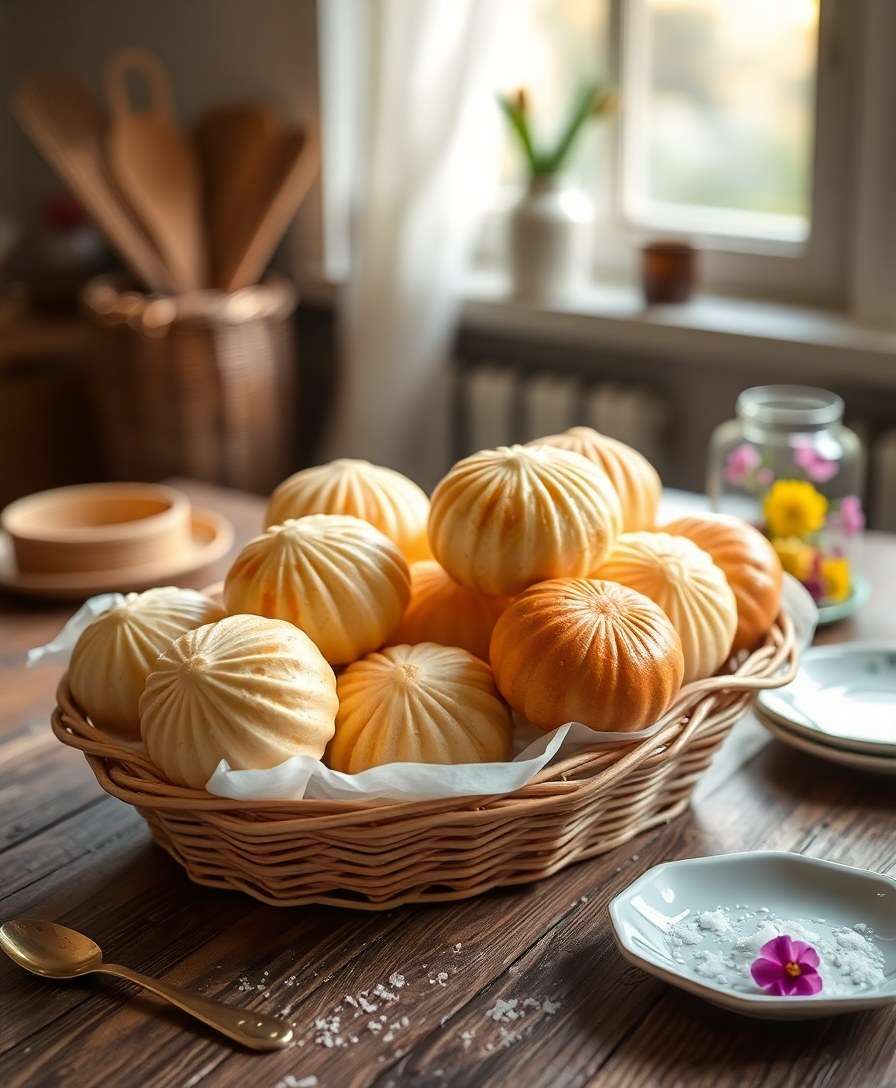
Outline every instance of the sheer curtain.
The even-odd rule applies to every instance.
[[[336,407],[328,445],[328,456],[359,456],[397,468],[429,487],[447,465],[450,404],[445,359],[457,314],[460,282],[478,223],[494,189],[500,148],[500,120],[493,96],[503,0],[371,0],[365,7],[366,87],[362,87],[361,122],[366,145],[356,182],[357,201],[352,266],[342,314],[342,347]]]

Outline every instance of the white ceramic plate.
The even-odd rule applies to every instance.
[[[648,973],[722,1007],[753,1017],[788,1020],[816,1018],[896,1003],[896,880],[865,870],[785,852],[759,851],[669,862],[650,869],[611,901],[609,909],[614,935],[624,958]],[[701,975],[676,959],[669,933],[703,912],[715,912],[721,907],[732,911],[748,908],[755,912],[766,909],[779,918],[823,921],[830,927],[866,925],[874,932],[873,942],[882,954],[884,982],[837,997],[823,992],[810,997],[775,997],[762,992],[745,973],[740,984],[727,984]],[[824,980],[824,957],[820,969]]]
[[[802,657],[798,675],[792,683],[776,690],[760,692],[757,707],[761,713],[814,742],[874,755],[896,757],[896,645],[855,643],[809,649]]]
[[[805,735],[796,732],[789,727],[757,710],[756,717],[765,728],[777,739],[793,748],[823,760],[854,769],[890,776],[896,776],[896,758],[888,755],[878,756],[833,746],[820,740],[814,740]]]

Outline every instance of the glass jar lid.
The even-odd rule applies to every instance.
[[[837,423],[843,418],[844,402],[840,396],[820,388],[790,385],[770,385],[749,388],[740,394],[736,403],[736,412],[740,419],[762,427],[781,429],[806,430],[822,429]]]

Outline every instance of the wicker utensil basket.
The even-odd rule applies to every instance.
[[[92,381],[106,459],[117,477],[149,481],[180,475],[267,494],[284,477],[291,463],[295,354],[291,318],[297,298],[290,283],[278,279],[230,294],[211,290],[170,297],[155,297],[121,289],[113,279],[98,279],[85,288],[84,306],[97,331]]]
[[[239,890],[274,906],[321,904],[377,910],[408,903],[465,899],[497,886],[525,883],[551,875],[574,862],[606,852],[685,811],[694,785],[734,723],[746,712],[759,689],[782,686],[796,675],[797,651],[793,622],[783,612],[762,646],[725,674],[688,684],[664,716],[657,734],[641,742],[582,750],[548,766],[523,788],[506,795],[407,802],[233,801],[166,782],[139,748],[95,729],[74,702],[65,675],[60,682],[52,723],[57,739],[84,752],[103,790],[138,808],[159,844],[200,884]]]

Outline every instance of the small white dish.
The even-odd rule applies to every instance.
[[[646,972],[721,1007],[752,1017],[784,1020],[817,1018],[896,1003],[896,880],[869,871],[786,852],[758,851],[668,862],[650,869],[611,901],[609,909],[614,935],[624,958]],[[776,997],[763,992],[750,980],[748,970],[727,983],[698,974],[688,962],[678,962],[671,935],[704,912],[718,912],[720,908],[726,911],[769,912],[771,917],[801,919],[831,927],[867,926],[874,933],[873,942],[882,958],[883,982],[842,995],[823,991],[810,997]],[[819,970],[825,978],[824,956]]]
[[[756,716],[760,723],[777,739],[795,749],[823,760],[854,769],[889,776],[896,776],[896,758],[889,755],[874,755],[835,746],[799,733],[757,709]]]
[[[855,643],[844,645],[816,647],[807,651],[801,660],[799,673],[792,683],[773,691],[761,691],[756,705],[761,713],[814,742],[874,755],[896,757],[896,647],[892,644]]]

